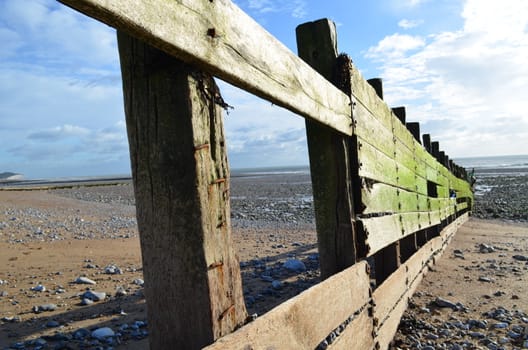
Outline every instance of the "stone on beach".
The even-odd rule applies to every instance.
[[[82,276],[80,276],[73,282],[79,284],[84,284],[95,285],[98,284],[94,281],[86,277]]]
[[[284,261],[283,267],[288,270],[294,272],[301,273],[299,272],[304,272],[306,271],[306,267],[304,263],[301,261],[297,259],[290,259],[285,262]]]
[[[115,335],[114,331],[111,328],[107,327],[103,327],[95,330],[91,333],[91,337],[99,340],[103,340],[109,337],[111,337]]]

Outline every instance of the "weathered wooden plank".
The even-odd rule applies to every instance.
[[[406,127],[401,121],[394,117],[392,126],[395,139],[409,149],[409,150],[414,151],[414,146],[415,140],[413,136]]]
[[[350,98],[336,88],[299,58],[240,9],[233,2],[225,0],[192,0],[152,0],[147,2],[142,0],[59,0],[63,3],[87,15],[136,37],[153,46],[243,89],[303,116],[317,121],[347,135],[352,135]]]
[[[245,322],[247,315],[243,296],[239,266],[231,236],[228,190],[229,186],[229,172],[223,128],[222,108],[214,102],[214,94],[217,88],[212,77],[124,33],[118,32],[118,41],[123,83],[126,121],[129,141],[136,204],[137,220],[140,236],[148,313],[150,349],[199,348],[230,332]]]
[[[358,140],[360,148],[362,142],[367,142],[390,158],[394,158],[395,145],[391,128],[387,128],[382,119],[375,116],[366,108],[356,108],[354,111],[354,118],[355,124],[354,133],[362,140]],[[376,135],[376,138],[371,136]]]
[[[422,211],[429,212],[429,201],[427,196],[413,192],[408,191],[392,186],[381,183],[369,183],[365,180],[361,190],[361,199],[364,209],[361,214],[388,213],[397,213]]]
[[[367,236],[367,244],[369,248],[368,256],[372,255],[383,248],[395,242],[404,237],[426,228],[432,226],[431,219],[431,214],[435,216],[434,212],[428,213],[405,213],[381,216],[381,217],[360,218],[358,220]],[[438,215],[442,216],[442,212]]]
[[[375,90],[362,76],[358,69],[352,66],[351,73],[351,82],[353,97],[353,99],[356,104],[354,107],[354,119],[360,118],[361,114],[365,116],[368,113],[376,117],[387,130],[392,130],[392,120],[396,118],[392,112],[392,111],[382,99],[380,99]]]
[[[279,349],[313,349],[329,335],[332,330],[336,328],[344,321],[369,303],[370,283],[367,262],[359,262],[353,266],[331,277],[287,301],[235,332],[220,339],[215,343],[205,348],[205,350],[233,349],[238,350],[252,349],[256,350]]]
[[[374,309],[373,316],[376,321],[375,322],[379,326],[383,324],[390,314],[396,304],[406,292],[408,288],[407,279],[406,264],[402,264],[393,274],[374,290],[373,295]]]
[[[356,260],[356,231],[353,223],[354,211],[352,196],[352,168],[350,152],[354,152],[350,138],[314,121],[306,120],[306,127],[310,164],[320,261],[321,276],[324,279],[352,265]],[[297,44],[300,57],[329,80],[336,80],[340,77],[334,77],[337,61],[337,37],[335,24],[326,19],[313,22],[309,22],[296,27]],[[344,69],[344,74],[348,74],[348,69]]]
[[[371,317],[369,317],[369,312],[368,308],[365,308],[345,329],[339,336],[327,349],[332,350],[363,350],[374,349],[373,328],[373,322]]]

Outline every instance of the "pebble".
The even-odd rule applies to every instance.
[[[272,280],[272,288],[276,290],[279,290],[283,288],[283,284],[282,282],[278,280],[274,280],[273,282]]]
[[[304,272],[306,271],[306,267],[304,263],[301,261],[297,259],[288,259],[283,265],[284,268],[290,271],[299,273],[300,272]]]
[[[105,270],[105,274],[121,274],[123,273],[121,269],[115,265],[110,265],[106,267],[105,266],[104,272]]]
[[[137,278],[139,279],[134,279],[133,283],[136,285],[141,286],[145,285],[144,284],[144,280],[142,279],[141,279]]]
[[[493,246],[482,243],[479,245],[479,249],[480,253],[491,253],[495,251],[495,248]]]
[[[494,281],[489,277],[484,276],[480,276],[478,280],[482,282],[485,282],[490,283]]]
[[[29,289],[32,291],[42,292],[46,291],[46,287],[44,285],[40,284],[39,284],[36,286]]]
[[[112,337],[116,334],[114,332],[111,328],[107,327],[103,327],[95,330],[91,333],[91,337],[100,340],[104,340],[105,338]]]
[[[80,276],[73,282],[79,284],[84,284],[95,285],[98,284],[94,281],[86,277],[82,276]]]
[[[48,304],[43,304],[38,306],[34,306],[33,308],[33,312],[36,313],[44,312],[53,311],[57,309],[57,305],[55,304],[50,303]]]
[[[106,293],[104,292],[98,292],[90,290],[87,291],[81,295],[81,299],[86,299],[94,301],[100,301],[105,299],[106,297]]]
[[[456,309],[458,305],[453,302],[443,298],[437,297],[434,302],[435,305],[441,308],[449,308]]]
[[[515,255],[514,254],[513,259],[520,261],[528,261],[528,256],[519,255]]]

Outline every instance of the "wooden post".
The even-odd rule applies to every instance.
[[[410,123],[406,123],[406,126],[413,136],[417,141],[417,142],[421,144],[420,137],[420,124],[417,122],[408,122]]]
[[[355,263],[357,257],[356,246],[356,234],[354,223],[351,171],[350,138],[336,132],[316,122],[306,119],[306,126],[315,211],[321,274],[324,279],[338,272]],[[327,19],[323,19],[314,22],[310,22],[299,25],[296,30],[298,53],[301,58],[327,79],[331,81],[336,67],[337,49],[337,35],[334,23]]]
[[[383,86],[382,79],[380,78],[373,78],[366,81],[374,88],[378,97],[383,100],[384,96],[383,91]]]
[[[423,134],[422,137],[423,141],[423,145],[427,152],[431,154],[432,153],[431,144],[431,139],[430,134]]]
[[[404,124],[406,123],[406,108],[404,107],[395,107],[391,109],[393,112],[400,121]]]
[[[121,64],[126,118],[136,202],[137,217],[142,254],[148,317],[150,349],[199,349],[243,324],[247,316],[242,290],[239,263],[233,248],[230,225],[229,188],[229,173],[222,122],[222,108],[216,103],[221,99],[213,78],[138,40],[118,31],[118,41]]]
[[[431,143],[431,148],[432,152],[431,152],[434,158],[435,157],[440,163],[439,152],[439,142],[435,141],[434,141],[432,142]]]

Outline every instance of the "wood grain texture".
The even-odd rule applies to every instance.
[[[238,259],[235,254],[231,235],[229,197],[229,172],[223,128],[222,108],[215,103],[216,86],[213,78],[154,48],[118,31],[118,40],[123,81],[126,120],[130,149],[138,225],[142,254],[149,327],[149,340],[151,349],[197,349],[232,331],[245,322],[247,315],[244,303]]]
[[[352,128],[350,98],[316,72],[229,0],[171,0],[152,0],[147,2],[142,0],[62,0],[61,2],[102,22],[143,40],[147,43],[230,83],[307,118],[315,120],[344,134],[352,135]]]
[[[324,279],[354,264],[357,258],[356,243],[356,233],[353,220],[354,216],[354,206],[352,196],[352,175],[351,152],[354,148],[351,138],[312,120],[306,120],[306,130],[310,164],[320,261],[321,277]],[[297,43],[299,56],[311,66],[329,80],[336,80],[341,77],[336,77],[337,65],[337,36],[335,24],[327,19],[304,23],[296,28]]]
[[[374,349],[373,326],[373,321],[371,317],[369,317],[369,311],[366,307],[347,327],[340,335],[335,342],[330,345],[327,349],[332,350],[365,350]]]
[[[251,349],[255,350],[282,349],[313,349],[329,335],[332,330],[336,328],[349,317],[368,305],[370,301],[370,283],[366,262],[359,262],[353,266],[327,279],[287,301],[235,332],[220,339],[215,343],[205,348],[205,350],[214,350],[227,349],[242,350]],[[363,334],[362,329],[355,329],[359,334]],[[368,323],[363,320],[359,325],[363,326]]]

